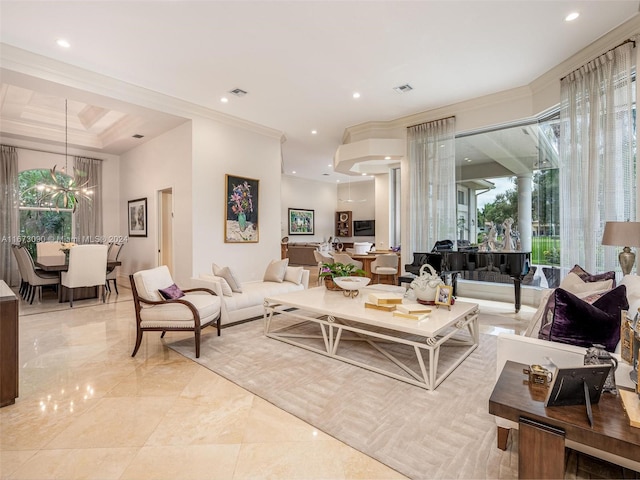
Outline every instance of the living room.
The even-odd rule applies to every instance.
[[[372,179],[338,183],[312,180],[293,174],[283,163],[283,131],[246,121],[127,83],[69,65],[11,45],[3,44],[0,59],[3,83],[51,92],[57,98],[83,98],[86,90],[103,97],[105,104],[130,103],[168,115],[174,123],[166,132],[121,154],[101,154],[102,176],[103,235],[128,235],[127,201],[146,198],[149,215],[147,236],[128,240],[119,275],[125,283],[127,275],[157,265],[159,192],[171,188],[174,238],[172,273],[177,284],[186,283],[192,276],[210,272],[211,264],[231,265],[244,281],[260,280],[269,261],[280,258],[281,239],[288,235],[287,213],[289,208],[314,210],[314,234],[289,239],[322,243],[335,234],[335,212],[348,209],[358,213],[358,220],[376,220],[375,244],[382,248],[394,244],[389,231],[383,229],[389,222],[388,174],[375,174]],[[558,79],[601,53],[640,33],[640,20],[637,15],[533,80],[520,86],[389,120],[377,118],[345,128],[341,145],[382,138],[407,141],[407,126],[455,115],[457,133],[467,133],[535,118],[560,104],[560,88]],[[231,384],[210,377],[155,339],[145,343],[136,360],[114,376],[125,377],[137,368],[154,370],[154,378],[147,377],[145,386],[121,385],[123,391],[147,390],[162,397],[162,388],[171,389],[170,381],[161,379],[165,362],[178,364],[180,375],[195,379],[191,387],[197,392],[191,400],[204,417],[208,407],[202,398],[219,388],[242,402],[260,404],[259,420],[268,423],[270,418],[280,418],[281,413],[256,397],[245,397]],[[226,173],[259,180],[260,207],[259,242],[249,244],[229,243],[224,240]],[[66,146],[59,140],[44,142],[2,134],[1,143],[18,147],[19,170],[59,166]],[[97,317],[114,316],[114,332],[85,327],[91,337],[103,336],[109,340],[92,348],[112,350],[123,347],[113,340],[134,342],[135,332],[126,295],[92,311]],[[392,478],[396,473],[353,454],[340,472],[318,469],[325,478],[356,478],[348,465],[368,465],[356,474],[369,478]],[[27,457],[44,446],[21,438],[21,452],[5,450],[3,441],[2,461],[10,461],[14,471],[27,464]],[[293,456],[306,457],[296,440],[310,434],[306,427],[289,418],[293,435],[286,437]],[[51,330],[61,334],[56,324],[68,316],[79,318],[83,313],[52,312],[46,322]],[[408,237],[408,201],[402,201],[400,238]],[[54,443],[57,450],[82,448],[69,436]],[[70,147],[69,155],[97,156],[96,151]],[[258,433],[254,432],[261,439],[282,434],[277,426]],[[50,441],[63,430],[59,424],[44,436]],[[410,263],[412,251],[403,248],[401,264]],[[30,352],[27,358],[37,363],[50,361]],[[408,179],[403,178],[402,199],[408,199]],[[364,199],[368,200],[356,207],[345,199]],[[302,470],[288,473],[305,479],[310,475]],[[97,449],[94,453],[105,460],[110,455]],[[35,376],[33,385],[27,385],[23,392],[38,388]],[[134,456],[122,442],[123,456]],[[216,398],[218,408],[230,400]],[[166,432],[180,423],[162,425]],[[206,379],[206,387],[196,385],[198,379]],[[187,386],[179,381],[172,392]],[[81,429],[93,427],[85,425],[74,431],[80,438]],[[264,472],[243,472],[247,477]],[[406,167],[406,159],[399,160],[402,169]],[[11,423],[17,420],[2,412]],[[135,422],[135,417],[127,415],[128,422]],[[223,453],[215,458],[225,462]],[[141,470],[129,472],[134,478]],[[225,474],[233,469],[225,464]],[[285,457],[286,446],[279,452]],[[33,475],[45,478],[44,472]]]

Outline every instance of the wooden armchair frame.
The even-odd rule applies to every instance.
[[[162,339],[167,331],[194,331],[196,358],[200,357],[200,347],[201,329],[215,323],[217,328],[217,336],[221,335],[221,314],[204,324],[201,324],[200,315],[198,309],[190,302],[181,298],[168,300],[158,301],[148,300],[139,296],[135,283],[134,275],[129,275],[133,296],[135,308],[137,333],[135,346],[131,357],[135,356],[141,344],[142,338],[144,331],[162,331],[161,337]],[[142,308],[142,304],[153,305],[181,304],[187,306],[193,315],[194,326],[185,327],[178,324],[174,327],[141,327],[142,320],[140,315]],[[215,294],[212,290],[205,288],[193,288],[182,291],[185,293],[203,291],[215,296]]]

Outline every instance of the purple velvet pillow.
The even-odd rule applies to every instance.
[[[159,292],[166,300],[182,298],[185,294],[177,285],[173,284],[168,287],[163,289],[159,289]]]
[[[553,294],[554,304],[550,326],[547,331],[541,331],[539,337],[548,340],[585,347],[590,347],[595,344],[602,344],[610,352],[614,351],[620,339],[620,311],[628,309],[628,302],[626,296],[626,287],[622,285],[607,292],[591,304],[561,288],[557,288]]]
[[[587,272],[581,267],[578,265],[574,265],[574,266],[569,273],[574,273],[578,275],[584,282],[593,282],[609,280],[613,280],[612,287],[615,288],[616,284],[615,272],[611,271],[599,274],[591,274]]]

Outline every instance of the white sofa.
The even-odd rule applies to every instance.
[[[497,339],[496,379],[499,376],[507,360],[529,365],[535,364],[544,365],[551,365],[552,361],[557,367],[580,365],[584,363],[585,348],[562,343],[544,340],[537,338],[537,328],[529,328],[527,332],[532,336],[501,333]],[[575,450],[631,469],[640,472],[640,462],[628,459],[581,444],[567,440],[566,446]],[[615,374],[616,385],[621,387],[636,388],[630,378],[631,365],[621,360],[619,355],[620,345],[612,355],[618,360],[618,367]],[[640,292],[640,280],[637,276],[633,278],[625,278],[620,284],[625,284],[630,308],[629,313],[638,311]],[[509,429],[518,428],[517,423],[498,417],[494,417],[499,429]],[[497,435],[505,440],[503,444],[497,446],[505,450],[507,435]],[[543,302],[546,303],[547,295],[543,295]]]
[[[197,277],[191,278],[190,282],[191,288],[200,287],[208,288],[214,291],[221,299],[221,325],[228,325],[264,315],[264,298],[270,296],[308,288],[309,276],[309,270],[303,269],[300,283],[284,280],[282,282],[266,281],[242,282],[241,286],[242,292],[234,292],[224,288],[220,278],[211,274],[201,274]],[[297,267],[286,267],[289,271]]]

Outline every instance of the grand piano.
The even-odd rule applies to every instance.
[[[521,285],[522,279],[530,270],[530,252],[513,251],[509,252],[481,252],[470,249],[468,250],[448,250],[434,251],[427,253],[413,253],[413,263],[405,265],[405,271],[419,276],[421,265],[430,264],[442,278],[451,275],[455,293],[456,279],[460,277],[471,280],[504,283],[514,283],[515,305],[516,313],[521,309]]]

